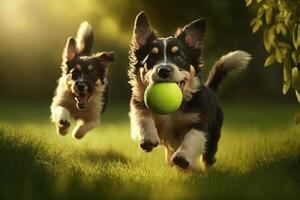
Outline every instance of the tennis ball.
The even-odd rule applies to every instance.
[[[178,85],[174,82],[161,82],[157,83],[151,84],[146,88],[146,90],[144,94],[144,100],[147,107],[152,111],[158,114],[169,114],[177,111],[179,108],[181,104],[183,97],[182,91],[180,89]]]

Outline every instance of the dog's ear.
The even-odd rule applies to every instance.
[[[155,38],[155,35],[149,22],[144,12],[142,11],[136,16],[134,24],[133,36],[132,39],[139,47],[145,45],[149,39],[154,38]]]
[[[197,20],[196,20],[185,26],[181,29],[178,30],[176,34],[176,37],[180,39],[186,44],[190,47],[198,49],[201,49],[203,45],[204,34],[206,29],[206,19],[202,18]]]
[[[104,52],[100,52],[95,55],[96,59],[103,65],[106,65],[114,61],[116,57],[116,53],[112,51],[108,51]]]
[[[74,59],[76,55],[76,41],[73,37],[69,37],[67,41],[66,45],[64,49],[63,55],[63,59],[67,61],[70,61]]]

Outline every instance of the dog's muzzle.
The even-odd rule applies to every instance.
[[[156,72],[156,76],[153,76],[157,78],[156,80],[160,82],[167,81],[171,81],[176,82],[182,91],[183,91],[186,83],[186,78],[182,77],[179,70],[176,70],[176,68],[170,64],[162,64],[158,65],[155,74]],[[155,80],[154,82],[156,82]]]
[[[172,76],[173,70],[173,68],[169,65],[161,65],[163,66],[159,66],[157,69],[157,74],[160,78],[165,79],[166,79]]]
[[[87,108],[87,105],[91,96],[91,93],[89,92],[89,88],[87,83],[83,81],[78,81],[76,82],[75,83],[75,92],[76,94],[75,99],[77,103],[76,105],[78,109],[83,110]]]
[[[85,82],[81,81],[77,81],[75,84],[75,86],[77,90],[79,93],[82,92],[86,92],[88,88],[87,84]]]

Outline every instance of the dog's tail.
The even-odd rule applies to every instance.
[[[91,49],[93,44],[93,37],[92,26],[86,21],[85,21],[81,23],[77,33],[76,40],[76,44],[77,51],[79,54],[86,55],[90,54]]]
[[[207,79],[204,85],[210,88],[214,91],[216,92],[218,88],[218,87],[222,81],[231,70],[236,70],[245,69],[251,59],[251,55],[244,51],[238,50],[229,53],[221,57],[213,66],[210,71]]]

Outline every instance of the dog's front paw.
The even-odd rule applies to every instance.
[[[69,126],[70,128],[70,123],[69,121],[65,119],[61,119],[61,121],[60,119],[57,125],[58,130],[59,134],[64,135],[66,135],[68,131]]]
[[[73,130],[73,137],[76,139],[80,139],[84,137],[86,133],[86,132],[80,129],[81,128],[77,129],[75,127],[75,130]]]
[[[140,143],[140,147],[146,152],[150,152],[154,149],[153,148],[157,147],[160,142],[160,140],[158,136],[154,137],[154,136],[152,137],[146,137],[142,138],[141,142]]]
[[[185,155],[179,154],[174,154],[173,158],[172,156],[172,161],[174,164],[175,165],[185,170],[189,168],[190,164],[190,162],[183,156]]]
[[[151,152],[153,148],[158,146],[159,143],[158,142],[154,142],[154,144],[152,141],[144,139],[144,141],[143,139],[140,143],[140,147],[146,152]]]

